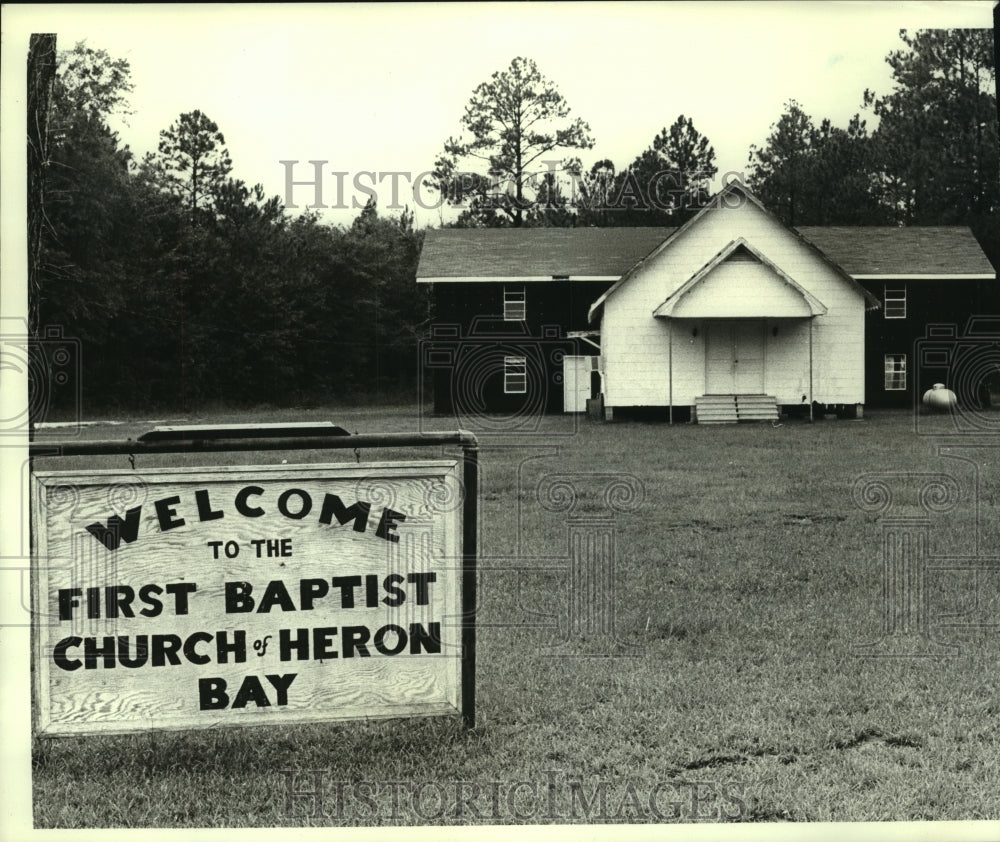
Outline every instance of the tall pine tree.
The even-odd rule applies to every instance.
[[[563,151],[592,148],[593,144],[588,124],[579,118],[571,118],[569,106],[554,84],[543,76],[532,59],[517,57],[505,71],[495,73],[474,90],[461,121],[463,133],[446,141],[443,152],[434,163],[433,184],[450,204],[464,208],[462,223],[473,225],[522,225],[537,202],[539,191],[551,197],[551,181],[545,174],[554,173],[557,178],[563,168],[558,155]]]

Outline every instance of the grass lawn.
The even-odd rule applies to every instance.
[[[852,503],[852,486],[866,472],[893,472],[893,513],[914,514],[923,473],[949,474],[961,494],[953,510],[931,516],[928,549],[932,559],[1000,553],[1000,447],[959,447],[942,456],[933,437],[915,435],[908,413],[870,412],[864,420],[712,427],[644,422],[595,423],[564,417],[549,419],[540,434],[483,440],[477,674],[477,728],[465,732],[455,720],[422,719],[33,741],[34,820],[37,827],[117,827],[595,823],[693,821],[830,821],[1000,818],[1000,697],[996,669],[1000,647],[1000,562],[975,570],[928,570],[929,627],[936,641],[956,647],[940,657],[863,657],[860,647],[879,638],[882,620],[882,516]],[[642,491],[632,511],[614,513],[612,632],[579,633],[568,539],[571,516],[610,516],[603,490],[617,478],[632,476]],[[449,418],[419,418],[415,407],[157,417],[175,423],[332,420],[360,433],[450,428]],[[166,464],[248,464],[355,459],[353,451],[140,457],[135,468]],[[542,508],[536,494],[545,477],[575,473],[603,475],[576,477],[577,503],[571,515]],[[84,438],[126,438],[147,429],[139,420],[83,428]],[[125,458],[62,459],[57,467],[128,467]],[[364,452],[359,458],[377,462],[398,454]]]

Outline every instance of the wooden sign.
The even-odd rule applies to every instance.
[[[34,709],[37,734],[52,736],[462,713],[462,489],[456,460],[409,463],[115,471],[40,471],[33,474]]]

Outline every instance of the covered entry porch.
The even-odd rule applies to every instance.
[[[670,420],[675,407],[688,407],[691,420],[700,423],[777,420],[780,406],[795,404],[811,408],[814,400],[814,324],[812,318],[787,319],[777,318],[722,318],[718,319],[664,319],[664,329],[669,333],[666,376]]]
[[[779,418],[778,395],[768,393],[767,370],[768,356],[767,323],[764,319],[712,319],[705,322],[705,394],[696,397],[693,418],[697,423],[734,423],[740,421],[773,421]],[[773,339],[782,332],[776,323],[771,329]],[[811,384],[806,397],[811,406]],[[772,342],[772,357],[776,350]],[[808,355],[811,363],[811,346]]]
[[[668,333],[668,390],[671,419],[675,405],[690,406],[692,419],[700,423],[732,423],[743,420],[777,420],[780,405],[793,404],[812,407],[815,369],[814,350],[814,322],[828,311],[822,302],[748,244],[737,239],[680,287],[652,313]]]

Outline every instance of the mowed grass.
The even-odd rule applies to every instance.
[[[995,676],[1000,639],[1000,563],[980,571],[930,569],[927,580],[931,635],[955,647],[947,656],[911,658],[863,657],[861,647],[879,639],[882,619],[882,516],[852,503],[854,481],[865,472],[893,472],[894,513],[914,514],[923,474],[949,474],[962,492],[955,508],[930,520],[931,558],[1000,554],[1000,447],[960,447],[942,456],[934,438],[916,435],[909,413],[871,412],[866,419],[716,427],[634,422],[604,424],[566,417],[547,419],[543,433],[483,439],[476,729],[466,732],[456,720],[421,719],[34,741],[34,817],[38,827],[367,825],[705,821],[809,821],[1000,818],[1000,693]],[[614,518],[613,633],[578,634],[568,533],[576,518],[591,518],[574,528],[598,530]],[[230,414],[164,419],[175,423],[334,420],[356,433],[451,428],[453,419],[420,417],[414,407]],[[333,452],[138,457],[136,465],[281,462],[435,457],[437,452]],[[540,484],[553,475],[576,474],[577,504],[570,513],[545,510],[538,500]],[[608,484],[633,476],[643,490],[632,511],[611,512],[604,499]],[[126,438],[146,429],[132,420],[120,426],[83,428],[85,438]],[[127,467],[126,459],[63,460],[58,467]]]

